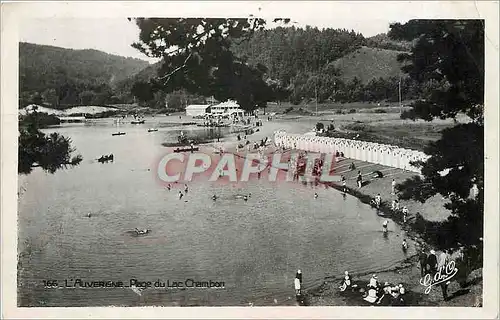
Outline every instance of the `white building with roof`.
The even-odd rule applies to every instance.
[[[203,116],[208,113],[210,113],[210,106],[208,105],[188,105],[185,110],[186,112],[186,116],[193,116],[191,117],[199,116]]]
[[[228,101],[220,103],[221,104],[214,105],[210,107],[210,113],[213,115],[230,115],[243,116],[244,114],[244,110],[240,108],[239,104],[235,101],[229,100]]]

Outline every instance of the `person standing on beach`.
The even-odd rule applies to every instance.
[[[296,296],[300,296],[301,294],[301,284],[299,278],[296,277],[294,280],[294,284]]]
[[[434,250],[431,250],[429,255],[427,259],[427,263],[426,263],[428,267],[428,271],[430,272],[433,277],[436,272],[437,262],[437,258]]]
[[[369,282],[368,287],[370,288],[377,289],[378,287],[378,279],[376,274],[373,274]]]
[[[300,269],[299,269],[296,274],[296,278],[298,278],[300,282],[301,285],[302,283],[302,274]]]
[[[406,206],[404,206],[402,210],[403,218],[403,222],[406,223],[408,212],[408,210]]]
[[[342,180],[343,192],[345,193],[347,191],[346,184],[346,180],[345,176],[342,175],[341,182]]]
[[[380,207],[381,203],[381,198],[380,194],[376,194],[378,195],[375,197],[375,204],[377,207],[378,208]]]
[[[393,179],[391,185],[391,190],[392,188],[391,194],[395,195],[393,194],[395,194],[395,190],[396,184],[395,179]]]
[[[359,188],[363,187],[362,186],[362,178],[361,171],[358,171],[357,181],[358,187]]]
[[[438,270],[444,270],[449,262],[450,260],[450,255],[448,250],[443,250],[443,252],[439,255],[438,262]],[[441,283],[440,282],[441,291],[442,289],[443,300],[446,301],[448,300],[447,288],[450,283],[450,281],[445,281]]]
[[[419,254],[419,260],[421,272],[421,276],[424,277],[426,272],[427,256],[424,249],[423,248]]]
[[[405,253],[406,252],[408,248],[408,243],[407,245],[406,239],[403,239],[402,245],[402,249]]]

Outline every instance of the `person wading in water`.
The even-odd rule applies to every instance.
[[[383,223],[383,232],[385,235],[388,231],[388,222],[386,219]]]

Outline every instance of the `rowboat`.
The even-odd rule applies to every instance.
[[[113,136],[125,135],[127,133],[123,132],[118,132],[116,133],[112,133],[112,137]]]
[[[141,120],[137,121],[131,121],[131,124],[144,124],[145,122],[145,120]]]
[[[152,129],[148,129],[148,132],[154,132],[158,131],[158,129],[150,128]]]

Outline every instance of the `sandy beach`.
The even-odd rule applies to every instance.
[[[406,290],[406,305],[423,306],[480,306],[482,302],[482,269],[475,270],[467,277],[467,286],[463,289],[456,281],[452,281],[448,288],[449,300],[444,301],[439,286],[433,287],[429,294],[424,293],[425,287],[420,284],[421,275],[418,263],[418,256],[414,255],[409,257],[398,266],[389,270],[381,270],[377,273],[380,283],[388,282],[392,284],[403,284]],[[341,159],[337,164],[335,172],[345,176],[347,181],[348,194],[356,197],[366,204],[378,194],[381,195],[383,206],[386,210],[397,197],[391,194],[391,183],[394,178],[397,184],[415,175],[415,173],[398,169],[352,159]],[[362,299],[362,293],[358,289],[365,288],[372,274],[353,274],[353,280],[360,288],[353,291],[340,292],[339,286],[344,275],[332,275],[326,278],[324,283],[317,287],[305,289],[303,302],[298,304],[314,306],[338,305],[355,306],[370,305]],[[263,126],[252,128],[259,131],[246,137],[251,143],[258,142],[266,137],[272,139],[274,131],[283,130],[289,133],[303,133],[310,132],[318,121],[317,117],[308,117],[304,119],[279,119],[272,121],[264,121]],[[447,218],[450,213],[443,207],[444,199],[437,194],[423,204],[415,201],[400,201],[400,208],[407,207],[409,211],[407,221],[411,222],[417,213],[423,216],[426,220],[435,221],[441,221]],[[398,224],[405,232],[400,235],[401,239],[406,238],[410,248],[416,249],[423,248],[427,250],[431,248],[417,232],[411,228],[409,224],[403,222],[401,217],[391,217],[389,222]],[[225,152],[236,152],[237,144],[245,141],[238,142],[235,136],[225,137],[220,143],[209,144],[217,149],[222,146]],[[362,188],[356,188],[356,178],[358,170],[362,173],[364,182]],[[265,154],[276,151],[271,141],[266,148]],[[377,170],[383,172],[384,176],[380,178],[376,178],[373,172]],[[331,187],[340,191],[342,187],[338,184],[332,184]],[[351,163],[355,164],[356,170],[348,170]]]

